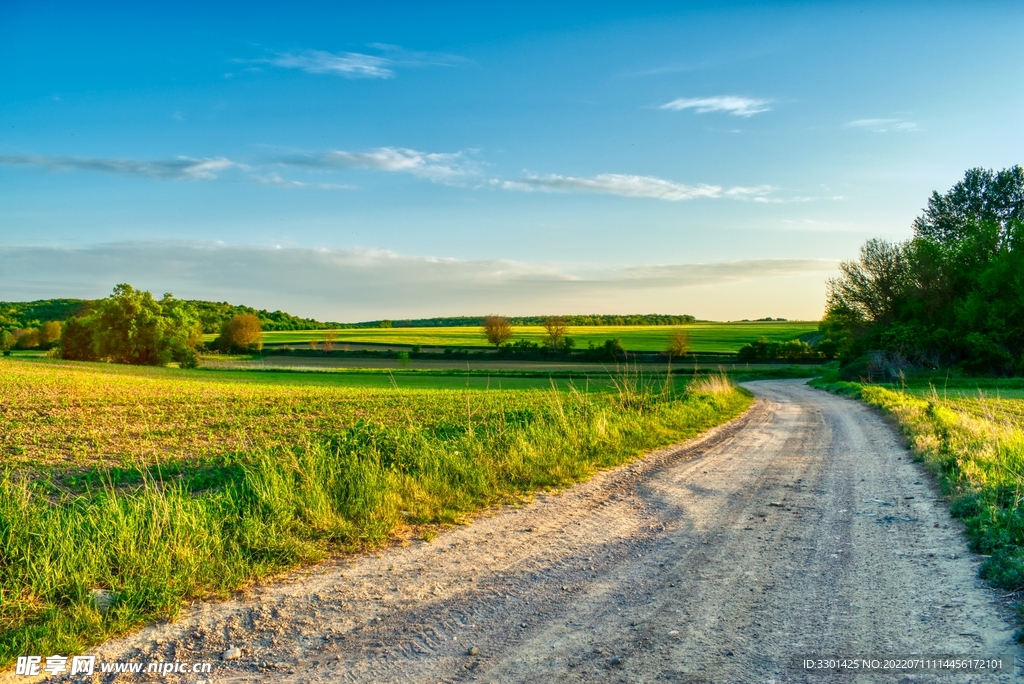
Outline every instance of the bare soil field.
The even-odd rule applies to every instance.
[[[928,654],[1007,655],[1021,661],[1003,599],[977,578],[977,564],[927,476],[904,448],[903,438],[874,411],[860,403],[807,388],[800,380],[749,383],[759,400],[745,416],[702,436],[523,507],[493,510],[430,541],[409,541],[375,554],[339,559],[249,590],[229,601],[195,606],[174,623],[154,625],[96,649],[101,660],[214,660],[211,682],[792,682],[853,681],[853,674],[807,673],[794,666],[796,657],[854,656],[879,658]],[[1011,681],[1013,674],[858,674],[856,682]],[[162,681],[197,681],[170,675]]]

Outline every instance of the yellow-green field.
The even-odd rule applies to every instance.
[[[219,596],[262,576],[341,552],[381,544],[395,533],[428,535],[435,526],[456,523],[476,509],[528,497],[534,490],[564,487],[655,448],[684,439],[741,414],[753,400],[722,377],[675,390],[628,374],[611,379],[609,391],[586,393],[570,388],[539,390],[358,388],[332,385],[332,374],[190,371],[0,357],[0,668],[26,653],[76,653],[148,620],[173,617],[183,602]],[[106,591],[114,603],[101,612],[93,591]]]
[[[765,322],[697,323],[680,327],[690,332],[691,351],[713,353],[735,353],[744,345],[764,336],[772,341],[788,341],[802,334],[817,331],[818,322]],[[337,344],[417,345],[433,347],[490,347],[479,327],[434,327],[430,328],[370,328],[337,330]],[[627,351],[664,351],[669,337],[675,328],[671,326],[578,326],[569,328],[568,335],[575,340],[577,349],[586,347],[591,342],[600,347],[607,339],[618,338]],[[279,344],[300,345],[324,338],[324,331],[274,331],[264,333],[264,344]],[[523,339],[540,343],[546,334],[541,326],[515,326],[513,341]]]

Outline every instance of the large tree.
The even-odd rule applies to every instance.
[[[118,284],[109,298],[97,302],[89,315],[69,322],[65,327],[62,347],[64,357],[84,360],[101,359],[117,363],[140,365],[162,365],[175,361],[190,366],[195,364],[195,348],[201,341],[201,331],[184,302],[166,293],[161,300],[155,300],[149,292],[137,290],[127,284]]]
[[[1024,169],[1018,166],[998,172],[973,168],[945,194],[933,193],[924,212],[913,224],[914,237],[897,245],[874,239],[863,245],[858,261],[842,263],[840,276],[830,281],[826,314],[821,325],[828,345],[839,351],[846,366],[871,351],[891,355],[903,364],[921,367],[959,367],[967,371],[1004,374],[1024,372]]]

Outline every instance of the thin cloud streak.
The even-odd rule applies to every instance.
[[[462,152],[452,153],[429,153],[407,148],[383,147],[366,152],[356,152],[337,150],[315,155],[299,155],[275,159],[281,165],[322,169],[331,168],[359,168],[382,171],[406,173],[436,181],[446,181],[475,172],[475,168],[466,158]]]
[[[658,108],[662,109],[680,111],[693,108],[699,114],[715,112],[724,112],[736,116],[749,117],[759,113],[770,111],[769,100],[758,99],[735,96],[714,96],[716,97],[693,98],[680,98],[664,104]]]
[[[233,60],[240,63],[267,64],[278,68],[299,70],[306,73],[334,75],[352,79],[394,79],[398,67],[452,66],[469,61],[450,54],[409,51],[399,46],[380,43],[373,43],[367,46],[387,56],[347,51],[334,53],[329,51],[310,49],[294,52],[278,52],[273,57]]]
[[[156,292],[173,292],[180,297],[230,301],[333,320],[348,321],[395,317],[467,314],[498,310],[512,315],[548,311],[609,313],[648,310],[741,318],[762,315],[760,305],[780,314],[777,301],[786,301],[792,315],[819,316],[826,273],[835,271],[836,261],[808,259],[764,259],[706,264],[668,264],[607,268],[584,265],[550,265],[507,260],[473,260],[403,255],[383,250],[270,248],[186,242],[126,242],[71,249],[48,247],[0,247],[0,288],[8,299],[35,299],[54,296],[105,297],[119,281]],[[782,296],[781,288],[798,281],[797,300],[770,298]],[[800,311],[794,302],[804,302]]]
[[[215,180],[219,173],[233,168],[248,169],[246,165],[222,157],[199,159],[181,156],[171,160],[142,160],[39,155],[0,155],[0,164],[19,166],[35,166],[64,171],[69,170],[83,170],[170,180]]]
[[[557,192],[589,192],[641,198],[652,198],[670,201],[678,201],[705,198],[760,199],[772,190],[772,186],[740,187],[725,188],[715,185],[701,184],[693,186],[673,182],[655,177],[619,174],[602,174],[588,178],[582,178],[553,174],[546,176],[532,176],[516,181],[491,181],[508,190]]]
[[[314,74],[331,74],[343,76],[347,78],[379,78],[386,79],[395,77],[392,60],[377,56],[351,52],[333,53],[317,50],[307,50],[300,53],[280,53],[276,57],[264,60],[253,60],[259,62],[265,62],[278,67],[288,69],[295,69]]]
[[[862,129],[877,133],[894,132],[909,132],[918,130],[916,122],[908,121],[900,119],[862,119],[845,123],[845,127]]]

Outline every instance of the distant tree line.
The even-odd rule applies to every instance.
[[[219,333],[226,322],[239,315],[252,314],[258,319],[263,331],[314,330],[407,327],[477,327],[483,325],[485,316],[440,317],[417,319],[390,320],[386,319],[354,323],[323,322],[315,319],[299,317],[279,310],[273,311],[228,303],[199,300],[178,300],[188,309],[205,334]],[[61,322],[84,314],[101,300],[63,299],[51,299],[26,302],[0,302],[0,330],[12,331],[38,327],[49,320]],[[570,315],[558,317],[568,326],[595,326],[684,325],[695,323],[697,319],[690,315],[669,315],[657,314],[635,315],[593,315]],[[521,326],[542,326],[550,316],[507,317],[510,325]]]
[[[602,326],[683,325],[696,323],[697,319],[690,315],[637,314],[631,315],[610,315],[593,314],[589,315],[573,315],[557,316],[568,326]],[[391,327],[479,327],[484,325],[485,316],[460,316],[413,319],[369,321],[355,324],[343,324],[338,327],[344,328]],[[542,326],[552,316],[511,316],[505,318],[511,326]]]
[[[316,330],[340,328],[343,324],[324,322],[314,319],[298,317],[281,311],[258,310],[247,306],[233,305],[226,302],[214,302],[198,300],[176,300],[200,326],[203,333],[219,333],[226,322],[241,314],[252,314],[259,320],[262,330]],[[103,300],[52,299],[27,302],[0,302],[0,330],[12,331],[38,327],[48,321],[63,322],[71,318],[84,315]]]
[[[823,338],[817,348],[838,354],[845,376],[893,376],[907,370],[952,369],[972,373],[1007,375],[1024,373],[1024,169],[1017,166],[997,172],[978,168],[967,171],[964,178],[944,194],[933,193],[924,212],[913,222],[913,238],[896,244],[879,239],[868,240],[861,248],[858,260],[841,263],[839,276],[829,282],[826,313],[820,325]]]

